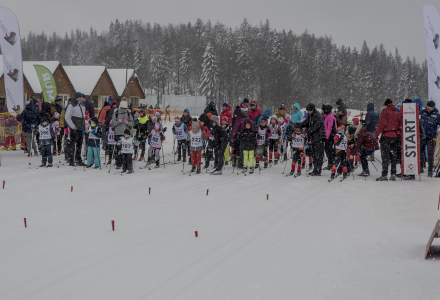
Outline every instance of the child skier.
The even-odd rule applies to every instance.
[[[54,131],[53,131],[51,126],[47,117],[44,117],[41,123],[38,127],[40,147],[40,151],[42,158],[42,163],[39,167],[46,167],[46,163],[48,168],[53,166],[53,158],[51,148],[52,142],[55,135]]]
[[[191,159],[192,167],[191,172],[195,172],[195,170],[197,174],[201,174],[201,161],[204,137],[202,131],[200,127],[199,122],[193,120],[192,125],[192,129],[189,135],[190,135],[190,139]]]
[[[175,117],[175,123],[173,126],[172,131],[175,136],[175,138],[177,142],[177,152],[178,156],[177,161],[181,161],[186,162],[188,143],[188,129],[185,123],[183,123],[179,117]]]
[[[226,133],[228,144],[225,150],[224,155],[224,161],[225,165],[228,165],[231,160],[231,152],[229,144],[231,136],[230,120],[228,116],[224,115],[220,117],[220,122],[222,127]]]
[[[114,131],[111,127],[109,127],[107,132],[107,136],[106,151],[106,155],[108,158],[106,165],[110,165],[111,163],[116,150],[115,147],[116,147],[116,143]]]
[[[126,173],[131,174],[133,173],[133,155],[134,153],[133,138],[131,137],[130,130],[125,128],[124,135],[120,140],[122,159],[122,173],[128,172]]]
[[[291,137],[291,143],[292,159],[291,170],[290,175],[296,177],[301,176],[302,164],[304,159],[305,159],[304,155],[305,141],[305,135],[303,132],[300,124],[295,124]],[[296,174],[294,173],[296,168]]]
[[[243,158],[243,173],[247,173],[250,168],[250,174],[254,174],[255,162],[255,151],[257,140],[256,133],[253,128],[253,124],[251,120],[247,119],[244,124],[244,129],[240,132],[239,137],[241,154]]]
[[[279,148],[280,141],[281,135],[281,129],[277,119],[276,116],[273,116],[270,121],[269,128],[269,161],[270,163],[274,162],[275,166],[277,164],[280,157]]]
[[[166,139],[163,133],[161,128],[161,124],[157,122],[148,137],[149,150],[148,153],[148,162],[150,163],[154,161],[155,163],[155,168],[159,168],[160,164],[160,151],[162,146],[162,142]]]
[[[90,125],[88,130],[87,149],[87,167],[89,168],[95,165],[94,169],[100,169],[101,167],[100,152],[100,148],[102,133],[101,129],[98,123],[98,118],[93,118],[89,121]]]
[[[144,109],[143,108],[140,112],[139,117],[136,119],[134,127],[136,130],[135,139],[137,142],[139,146],[138,147],[141,151],[139,158],[139,162],[144,160],[146,144],[146,140],[151,129],[151,122],[147,114],[146,114]],[[137,158],[137,150],[136,153],[135,158]]]
[[[260,162],[264,162],[264,168],[267,168],[268,164],[267,155],[268,143],[269,129],[267,125],[267,118],[263,117],[260,122],[257,129],[257,136],[256,157],[256,167],[259,168],[260,166]]]
[[[348,140],[345,134],[345,124],[339,124],[337,129],[337,133],[334,138],[335,154],[335,161],[331,169],[331,181],[337,177],[336,172],[338,176],[342,173],[344,180],[348,175],[348,167],[347,156]]]

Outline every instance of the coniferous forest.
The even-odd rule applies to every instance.
[[[62,36],[48,33],[30,33],[23,38],[23,59],[28,60],[57,60],[66,65],[104,65],[110,68],[135,68],[145,88],[156,94],[171,94],[204,95],[218,102],[235,102],[244,97],[253,98],[267,105],[277,105],[297,100],[304,104],[311,101],[317,104],[333,103],[340,97],[352,108],[364,108],[368,101],[380,106],[387,97],[397,100],[407,97],[427,98],[427,64],[414,59],[402,57],[397,50],[387,51],[383,45],[367,45],[366,41],[360,49],[335,44],[330,37],[319,37],[307,32],[300,34],[292,31],[278,30],[271,27],[269,21],[254,26],[244,20],[240,26],[234,28],[220,23],[214,24],[200,20],[192,23],[165,26],[137,21],[120,22],[116,19],[104,32],[74,30]]]

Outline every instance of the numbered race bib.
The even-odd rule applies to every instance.
[[[152,134],[150,138],[150,146],[154,148],[161,148],[161,137],[160,133],[156,132]]]
[[[341,140],[336,146],[335,144],[335,149],[338,150],[346,151],[347,149],[348,141],[346,136],[344,135]]]
[[[41,126],[39,126],[39,131],[40,139],[43,140],[47,140],[52,138],[50,132],[50,127],[49,125],[45,127]]]
[[[278,132],[278,128],[280,127],[276,126],[271,126],[270,129],[270,136],[269,138],[274,140],[278,140],[280,137],[279,133]]]
[[[201,131],[198,133],[191,133],[191,137],[190,141],[192,149],[193,148],[202,148],[203,146],[203,142],[202,135]]]
[[[262,146],[265,145],[266,142],[267,128],[262,129],[260,128],[258,129],[257,140],[257,144],[258,146]]]
[[[305,145],[305,141],[304,136],[298,135],[294,135],[292,139],[291,146],[293,149],[303,149]]]
[[[186,140],[187,138],[187,132],[185,130],[185,125],[183,123],[178,127],[174,126],[176,134],[176,139],[180,141],[181,140]]]
[[[122,139],[121,144],[121,153],[126,154],[133,154],[133,141],[130,137],[129,139]]]
[[[115,145],[116,143],[114,134],[113,130],[110,129],[107,136],[107,143],[110,145]]]

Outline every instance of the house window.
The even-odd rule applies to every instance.
[[[64,106],[66,106],[69,100],[70,96],[71,95],[65,94],[60,94],[57,96],[61,97],[63,102]]]
[[[93,101],[94,107],[98,109],[102,108],[104,104],[111,96],[92,96],[91,99]]]

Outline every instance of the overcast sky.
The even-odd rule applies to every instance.
[[[336,43],[359,47],[365,39],[371,46],[383,43],[389,51],[397,47],[403,55],[415,56],[419,61],[425,58],[423,34],[423,16],[422,11],[424,3],[434,4],[440,10],[440,0],[246,0],[114,0],[2,0],[0,4],[11,8],[17,15],[21,23],[22,33],[46,31],[62,33],[77,28],[87,29],[91,26],[99,30],[107,29],[110,22],[117,18],[124,20],[133,18],[162,24],[175,23],[184,23],[200,18],[204,20],[220,21],[228,25],[238,26],[245,17],[254,25],[268,18],[273,27],[285,29],[290,29],[299,34],[306,30],[317,35],[330,35]]]

